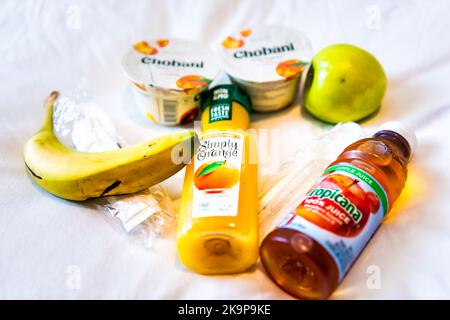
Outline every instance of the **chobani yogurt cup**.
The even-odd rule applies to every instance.
[[[247,91],[251,98],[254,111],[266,112],[278,110],[290,105],[295,98],[299,87],[299,80],[302,72],[309,63],[312,56],[312,49],[308,38],[297,30],[278,26],[259,26],[236,33],[225,38],[222,42],[219,50],[225,71],[230,75],[232,79]]]
[[[208,85],[219,71],[216,59],[210,50],[198,43],[186,40],[173,38],[138,42],[126,53],[122,60],[122,66],[132,85],[136,104],[153,122],[166,125],[174,125],[191,121],[196,117],[200,103],[200,92],[206,89]]]

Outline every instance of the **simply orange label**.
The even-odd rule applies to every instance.
[[[211,133],[205,134],[200,137],[200,145],[194,159],[194,177],[193,200],[193,218],[198,218],[212,216],[237,216],[239,193],[239,185],[244,142],[242,134],[225,131]]]

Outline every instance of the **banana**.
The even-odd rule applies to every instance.
[[[46,114],[44,124],[38,132],[28,140],[24,147],[24,159],[26,168],[35,182],[47,191],[61,198],[78,201],[103,196],[133,193],[158,183],[173,175],[184,167],[191,157],[198,139],[193,131],[164,135],[145,143],[135,145],[112,151],[96,153],[79,152],[64,145],[58,140],[53,131],[53,106],[58,96],[58,92],[54,92],[45,100]]]

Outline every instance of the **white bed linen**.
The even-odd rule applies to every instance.
[[[372,240],[332,298],[355,299],[450,298],[450,103],[450,5],[448,1],[128,1],[4,1],[0,2],[0,200],[0,298],[52,298],[225,299],[282,299],[290,298],[266,277],[259,264],[252,270],[239,275],[207,277],[195,274],[185,269],[177,259],[174,239],[162,240],[150,251],[128,241],[97,212],[83,205],[55,198],[36,186],[26,174],[21,155],[23,144],[37,130],[42,118],[41,100],[52,90],[68,91],[85,79],[96,100],[114,121],[120,133],[130,142],[139,142],[176,129],[151,125],[133,106],[127,83],[120,66],[121,54],[134,42],[141,39],[170,36],[199,40],[213,46],[229,33],[254,24],[281,24],[301,30],[309,36],[315,51],[334,43],[347,42],[366,48],[382,61],[389,79],[388,90],[381,110],[377,116],[363,123],[364,128],[371,129],[388,120],[416,121],[419,141],[417,152],[410,166],[410,176],[407,186],[386,222]],[[270,115],[255,115],[253,121],[254,128],[280,128],[282,153],[286,156],[297,141],[310,139],[330,128],[301,113],[298,104],[286,110]],[[183,175],[182,171],[164,183],[174,198],[179,198]],[[380,289],[368,287],[373,264],[381,274]],[[80,287],[73,279],[78,276]]]

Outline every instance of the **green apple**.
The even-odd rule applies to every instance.
[[[386,90],[387,81],[385,73],[379,61],[367,51],[352,45],[344,44],[336,44],[323,49],[313,58],[307,74],[303,91],[303,99],[305,108],[313,115],[323,121],[333,123],[361,120],[379,109]]]

